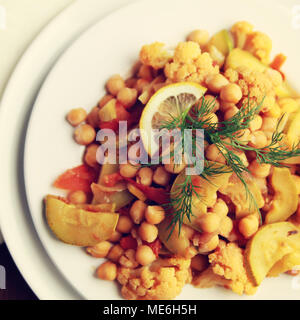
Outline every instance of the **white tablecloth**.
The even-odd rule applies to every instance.
[[[69,4],[77,0],[0,0],[0,100],[6,84],[16,64],[21,56],[28,46],[46,24]],[[0,232],[0,244],[2,241],[2,237]]]

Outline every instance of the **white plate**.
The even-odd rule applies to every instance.
[[[2,98],[0,112],[0,133],[1,137],[0,146],[2,151],[0,171],[1,208],[0,213],[0,223],[4,238],[12,256],[23,276],[30,286],[40,299],[78,299],[83,298],[68,283],[50,260],[41,243],[34,228],[26,200],[23,175],[23,160],[24,138],[30,111],[37,93],[50,68],[64,49],[85,30],[108,13],[133,0],[78,0],[52,21],[35,40],[21,59],[12,76]]]
[[[225,1],[215,0],[206,1],[192,0],[169,0],[159,1],[155,0],[136,3],[117,11],[95,25],[82,36],[66,51],[47,78],[40,92],[31,117],[26,142],[25,165],[25,177],[27,194],[33,220],[39,236],[52,260],[72,285],[87,299],[120,299],[118,288],[115,283],[96,280],[93,276],[94,271],[101,261],[88,256],[81,249],[63,244],[54,238],[46,225],[41,206],[43,197],[48,193],[54,193],[58,191],[51,188],[52,181],[66,169],[80,164],[83,150],[74,143],[72,137],[73,130],[65,121],[65,115],[71,108],[80,107],[91,109],[103,94],[104,83],[109,76],[115,73],[125,74],[137,58],[141,45],[157,40],[164,42],[171,46],[184,39],[187,33],[196,28],[207,28],[211,33],[226,27],[239,20],[250,20],[256,28],[269,34],[274,41],[274,53],[285,52],[289,57],[285,70],[292,83],[297,84],[299,69],[298,58],[300,54],[299,31],[292,29],[291,8],[287,6],[286,1],[246,1],[229,0]],[[292,279],[286,276],[276,279],[267,279],[263,284],[254,298],[261,299],[299,299],[299,293],[292,288]],[[200,290],[187,285],[178,299],[235,299],[239,297],[223,289]],[[239,299],[249,299],[244,296]]]

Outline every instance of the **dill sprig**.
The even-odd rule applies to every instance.
[[[242,135],[245,129],[249,128],[251,122],[260,111],[262,105],[264,100],[259,103],[253,102],[248,98],[247,102],[242,105],[239,111],[232,118],[216,123],[212,122],[212,115],[216,105],[216,100],[210,101],[202,99],[198,104],[178,115],[169,115],[169,119],[161,124],[161,129],[173,130],[178,129],[183,132],[186,129],[204,129],[204,140],[210,144],[215,144],[219,151],[226,160],[226,165],[222,166],[217,166],[204,159],[204,170],[200,176],[209,182],[213,176],[225,173],[229,170],[234,173],[242,183],[245,189],[247,199],[250,199],[249,203],[260,213],[255,197],[249,189],[244,176],[249,171],[238,155],[240,151],[253,151],[259,163],[271,164],[273,166],[280,167],[284,166],[283,161],[292,157],[299,156],[300,152],[299,144],[290,149],[283,144],[284,133],[279,129],[282,118],[279,120],[276,131],[273,133],[271,141],[268,146],[261,148],[255,148],[248,145],[248,142],[242,141]],[[193,185],[193,181],[192,176],[186,175],[184,179],[177,187],[175,193],[170,195],[170,202],[167,206],[170,212],[171,220],[169,227],[171,235],[178,223],[180,232],[185,216],[190,222],[193,215],[193,197],[201,197],[197,191],[198,187]],[[195,143],[195,137],[193,137],[193,143]]]

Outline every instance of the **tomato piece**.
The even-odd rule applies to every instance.
[[[132,184],[137,188],[143,192],[148,199],[153,201],[159,204],[164,204],[169,202],[169,196],[165,189],[161,188],[157,188],[148,186],[145,186],[136,182],[135,180],[129,178],[125,178],[124,176],[124,179]]]
[[[100,129],[110,129],[114,131],[115,132],[119,131],[118,130],[119,124],[117,119],[113,119],[113,120],[105,122],[101,122],[99,126]]]
[[[113,187],[117,184],[116,183],[123,180],[123,177],[121,176],[119,172],[114,172],[116,173],[109,174],[104,176],[104,183],[109,187]]]
[[[130,113],[127,111],[126,110],[124,106],[119,102],[117,102],[116,105],[116,109],[117,119],[120,121],[128,121],[131,117]]]
[[[154,242],[150,243],[144,243],[147,245],[151,248],[156,257],[158,257],[160,249],[161,249],[162,245],[160,240],[158,239],[157,238]]]
[[[120,241],[120,245],[124,250],[133,249],[135,250],[137,247],[137,243],[136,239],[134,239],[130,234],[129,236],[123,237]]]
[[[274,69],[279,71],[285,62],[287,58],[286,56],[282,54],[277,54],[279,55],[276,55],[273,61],[270,65],[270,67]]]
[[[91,184],[97,180],[98,176],[98,171],[84,164],[77,167],[68,170],[58,177],[54,183],[54,187],[61,189],[72,191],[78,191],[78,190],[86,192],[91,192]]]

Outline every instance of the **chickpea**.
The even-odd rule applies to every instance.
[[[207,85],[209,90],[214,93],[218,94],[220,93],[222,88],[229,84],[229,81],[221,74],[217,74],[208,78],[206,82]]]
[[[249,167],[249,171],[255,176],[259,178],[265,178],[269,176],[271,170],[271,166],[270,164],[260,163],[256,160],[255,160],[253,161],[252,161]]]
[[[98,144],[90,144],[86,149],[85,156],[84,154],[84,159],[85,163],[89,165],[90,167],[94,167],[94,168],[98,167],[97,157],[97,153],[99,146]]]
[[[153,80],[153,76],[151,67],[146,65],[142,65],[139,70],[138,75],[138,77],[148,81],[151,82]]]
[[[135,224],[140,224],[143,219],[144,219],[145,211],[147,207],[147,206],[144,201],[138,200],[134,202],[130,209],[129,215],[130,213],[131,218]]]
[[[122,235],[121,233],[115,230],[112,234],[108,240],[112,242],[117,242],[121,239]]]
[[[116,279],[117,275],[117,265],[109,261],[108,261],[104,263],[97,269],[96,274],[99,279],[112,281]]]
[[[254,119],[250,122],[249,127],[252,132],[256,131],[261,129],[263,121],[262,117],[258,115],[255,115]]]
[[[75,140],[78,144],[83,145],[87,145],[91,143],[95,140],[96,134],[95,129],[91,126],[87,124],[85,124],[76,128],[74,134]]]
[[[167,186],[169,183],[171,177],[170,173],[167,172],[164,168],[165,167],[160,166],[154,171],[153,178],[154,183],[155,183],[162,186]]]
[[[107,81],[106,86],[107,89],[110,94],[114,96],[118,96],[117,95],[121,89],[122,89],[125,87],[125,83],[123,79],[120,75],[114,75]]]
[[[209,40],[209,34],[207,30],[193,30],[187,37],[187,41],[191,41],[196,42],[201,46],[204,46]]]
[[[78,125],[86,120],[87,115],[86,111],[82,108],[76,108],[78,109],[73,109],[68,113],[67,118],[68,122],[73,126],[78,126]]]
[[[117,231],[121,233],[130,233],[131,229],[133,228],[133,224],[130,218],[126,216],[122,216],[122,214],[119,218],[116,228]]]
[[[207,95],[204,96],[205,101],[210,104],[212,105],[210,106],[214,105],[214,109],[211,111],[214,113],[219,110],[220,106],[220,103],[217,98],[212,95],[207,94]],[[201,98],[200,101],[200,103],[202,103],[202,99],[204,98]]]
[[[137,176],[136,181],[141,184],[146,186],[150,186],[152,183],[153,176],[153,172],[151,168],[147,167],[144,167],[139,170]]]
[[[234,154],[237,155],[242,162],[245,167],[248,167],[249,165],[249,163],[245,153],[242,151],[234,151]]]
[[[219,230],[219,234],[224,237],[227,238],[228,238],[230,234],[233,229],[233,222],[231,218],[227,216],[225,216],[221,222]]]
[[[241,130],[238,132],[237,133],[236,139],[241,142],[246,143],[248,143],[250,139],[251,135],[251,133],[249,129],[243,129],[245,130]]]
[[[133,178],[135,177],[139,170],[139,166],[137,165],[133,165],[129,163],[125,164],[121,164],[120,167],[120,174],[124,177],[129,178]]]
[[[191,267],[192,269],[197,271],[200,272],[204,271],[208,266],[209,264],[207,258],[207,257],[199,254],[192,258],[191,263]]]
[[[158,231],[157,227],[153,225],[146,222],[143,222],[139,228],[138,232],[141,239],[149,243],[151,243],[155,241],[158,235]]]
[[[220,104],[220,110],[225,113],[225,112],[234,107],[235,107],[237,106],[233,103],[228,102],[224,101],[221,101]]]
[[[209,146],[206,151],[206,157],[207,159],[215,162],[226,163],[226,161],[224,157],[219,150],[215,144],[213,144]]]
[[[108,259],[114,262],[118,262],[120,258],[124,253],[124,249],[118,244],[117,244],[113,246],[109,252],[107,256],[107,260]]]
[[[101,108],[105,106],[108,102],[114,98],[112,95],[106,94],[108,95],[106,95],[100,100],[98,104],[99,108]]]
[[[87,203],[87,197],[86,193],[80,190],[76,191],[73,191],[68,194],[68,200],[73,204],[83,204]]]
[[[167,172],[175,174],[178,174],[183,171],[186,167],[186,165],[183,159],[182,160],[180,164],[176,164],[174,163],[174,159],[170,159],[170,163],[169,164],[165,164],[164,167]]]
[[[148,223],[153,224],[153,225],[161,223],[164,219],[165,217],[165,213],[164,209],[160,206],[148,206],[145,212],[145,217]]]
[[[227,205],[223,199],[217,199],[217,200],[213,207],[211,211],[216,214],[220,216],[220,217],[224,217],[228,215],[229,209]]]
[[[220,94],[220,96],[221,100],[232,103],[236,104],[240,101],[242,97],[242,93],[241,89],[238,85],[233,83],[229,83],[229,84],[222,88]]]
[[[255,131],[254,133],[253,131],[249,144],[253,147],[258,148],[262,148],[266,147],[268,143],[266,135],[261,131]]]
[[[105,258],[109,252],[112,247],[112,245],[110,242],[106,241],[103,241],[94,246],[86,248],[87,253],[88,253],[94,257],[99,258]]]
[[[211,113],[206,116],[202,118],[205,120],[209,120],[207,121],[212,124],[214,123],[218,123],[219,121],[219,120],[216,114],[215,113]],[[205,128],[207,126],[204,126],[204,130]]]
[[[263,117],[263,121],[262,125],[261,130],[265,132],[271,132],[273,133],[276,129],[278,121],[278,119],[270,117]]]
[[[250,215],[240,220],[239,225],[239,230],[242,235],[247,239],[254,235],[257,231],[259,227],[259,222],[256,216],[254,215]]]
[[[140,265],[145,266],[150,264],[156,260],[156,257],[152,250],[149,246],[145,245],[142,245],[138,247],[136,253],[136,260]]]
[[[218,235],[215,235],[206,243],[200,245],[198,251],[200,253],[205,254],[210,252],[214,250],[218,247],[220,240]]]
[[[239,112],[239,109],[235,106],[231,108],[226,111],[224,115],[224,120],[228,120],[232,118],[234,116]]]
[[[133,106],[136,103],[137,99],[138,92],[137,91],[135,88],[124,88],[120,90],[117,95],[117,100],[123,105],[127,108],[129,108]]]
[[[211,233],[216,232],[219,228],[221,220],[219,216],[215,213],[207,213],[197,219],[197,223],[203,232]]]
[[[96,129],[98,128],[100,120],[99,117],[98,112],[99,114],[99,109],[98,107],[94,107],[88,115],[86,120],[89,125]]]

